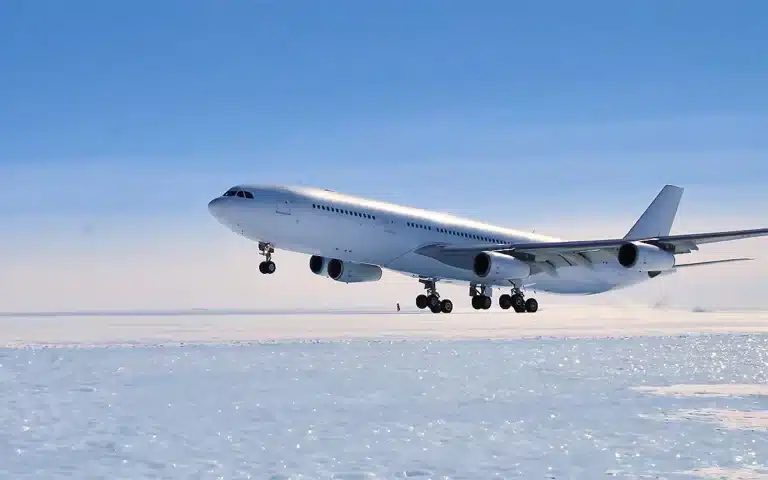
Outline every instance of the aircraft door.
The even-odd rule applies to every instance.
[[[276,208],[276,213],[284,215],[291,215],[291,204],[289,200],[285,200],[281,201],[278,201]]]

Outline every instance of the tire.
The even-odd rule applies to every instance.
[[[453,309],[453,305],[451,301],[448,299],[444,299],[441,303],[441,311],[444,313],[451,313]]]
[[[480,301],[481,297],[479,296],[473,296],[471,300],[472,307],[476,310],[480,310],[481,309],[481,305]]]
[[[426,308],[428,303],[426,295],[421,294],[416,297],[416,304],[417,308],[421,309],[425,309]]]
[[[431,308],[440,308],[440,302],[439,298],[435,295],[429,295],[428,297],[427,295],[428,306]]]
[[[522,295],[518,294],[515,294],[511,296],[511,302],[512,308],[513,306],[517,312],[519,308],[525,309],[525,301]]]
[[[502,294],[499,298],[499,305],[501,309],[507,310],[512,306],[512,302],[511,297],[509,294]]]
[[[533,298],[529,298],[525,303],[525,310],[528,312],[533,313],[537,312],[538,308],[538,302]]]
[[[491,297],[486,296],[482,296],[483,300],[482,307],[484,310],[489,310],[492,305],[492,301]]]

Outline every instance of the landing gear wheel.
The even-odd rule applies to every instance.
[[[502,294],[499,298],[499,305],[501,309],[508,310],[512,305],[512,300],[510,295],[508,294]]]
[[[518,312],[525,311],[525,301],[523,295],[519,294],[520,293],[515,293],[510,297],[511,301],[511,306]]]
[[[527,312],[534,313],[538,310],[538,302],[533,298],[529,298],[525,303],[525,309]]]
[[[441,304],[440,306],[439,302],[437,306],[431,306],[429,307],[431,311],[431,312],[437,314],[437,313],[441,313],[442,309],[441,308]]]
[[[448,299],[444,299],[441,303],[441,311],[444,313],[451,313],[453,309],[453,305],[451,301]]]
[[[491,297],[487,296],[482,296],[482,307],[485,311],[486,310],[490,309],[492,305],[492,301]]]
[[[439,298],[437,295],[432,294],[428,296],[427,297],[427,303],[430,308],[434,311],[435,308],[440,309],[441,305]]]
[[[492,298],[484,295],[477,295],[472,297],[472,305],[474,309],[479,310],[486,310],[490,308],[492,304]]]
[[[428,300],[426,295],[421,294],[416,297],[416,304],[417,308],[421,309],[425,309],[428,305]]]
[[[479,310],[482,309],[482,303],[481,296],[477,295],[479,296],[474,296],[471,298],[471,302],[472,306],[475,310]]]
[[[260,273],[265,274],[273,274],[276,270],[276,266],[274,262],[270,261],[264,261],[259,264],[259,269]]]

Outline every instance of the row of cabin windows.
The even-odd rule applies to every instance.
[[[434,231],[445,234],[457,236],[479,240],[491,243],[495,243],[500,244],[505,242],[500,240],[475,234],[467,233],[438,227],[434,227]],[[433,227],[417,223],[411,222],[407,222],[408,227],[417,228],[433,231]]]
[[[222,196],[228,197],[231,196],[236,196],[241,198],[245,198],[252,199],[254,198],[251,192],[240,190],[232,189],[228,191]]]
[[[338,208],[324,205],[316,204],[312,204],[312,208],[346,215],[353,216],[375,220],[376,219],[375,215]]]

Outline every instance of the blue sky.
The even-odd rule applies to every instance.
[[[590,222],[625,218],[626,229],[665,182],[687,186],[682,215],[726,217],[736,209],[746,222],[766,223],[768,164],[768,40],[764,30],[768,7],[764,2],[564,2],[329,1],[325,2],[209,1],[118,2],[41,0],[36,2],[7,2],[0,7],[0,213],[7,227],[2,240],[16,258],[33,258],[54,251],[68,256],[69,241],[109,250],[139,241],[152,244],[154,234],[173,246],[194,234],[221,240],[227,236],[207,215],[205,203],[234,183],[269,182],[310,184],[477,217],[511,226],[558,225],[558,219],[589,218]],[[150,223],[152,234],[136,233]]]

